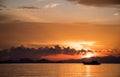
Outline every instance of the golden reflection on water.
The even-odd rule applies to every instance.
[[[7,65],[9,64],[3,65],[5,64],[1,65],[0,66],[0,77],[120,77],[120,64],[107,64],[95,65],[91,65],[75,64],[13,64]]]
[[[91,73],[91,66],[90,65],[86,65],[85,67],[86,73],[86,77],[91,77],[92,76]]]

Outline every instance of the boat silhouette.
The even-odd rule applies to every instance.
[[[97,61],[92,61],[90,62],[83,62],[84,65],[99,65],[102,64]]]

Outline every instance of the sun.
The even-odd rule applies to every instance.
[[[74,42],[69,42],[66,44],[72,48],[76,48],[74,49],[79,50],[83,48],[82,44],[81,46],[80,43]]]
[[[90,52],[86,53],[83,57],[84,58],[90,58],[94,56],[96,54]]]

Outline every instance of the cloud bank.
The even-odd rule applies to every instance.
[[[33,48],[27,48],[22,46],[16,47],[12,47],[9,49],[7,49],[0,51],[0,60],[11,59],[11,60],[16,59],[27,58],[38,59],[42,57],[42,56],[57,55],[61,54],[68,55],[84,55],[88,52],[92,52],[91,53],[93,52],[89,50],[82,50],[84,49],[80,50],[76,50],[72,48],[68,47],[64,47],[62,48],[58,45],[53,46],[55,47],[51,47],[45,46],[47,47],[41,47],[37,49]]]
[[[57,55],[63,55],[61,56],[65,55],[72,56],[77,56],[81,57],[87,54],[88,53],[92,53],[96,52],[91,50],[86,50],[82,49],[80,50],[76,50],[72,48],[68,47],[61,47],[58,45],[53,46],[55,47],[47,47],[49,46],[42,47],[35,49],[37,48],[29,48],[22,46],[16,47],[12,47],[9,49],[5,49],[0,51],[0,61],[9,60],[15,60],[26,59],[30,59],[35,60],[40,59],[47,56],[56,56],[57,58]],[[105,52],[109,52],[113,55],[109,55],[112,57],[114,55],[113,52],[116,52],[120,50],[108,50]],[[97,53],[99,53],[99,52],[98,52],[96,51]],[[102,52],[100,51],[100,53]]]
[[[40,9],[38,7],[34,6],[22,6],[17,8],[21,9]]]
[[[120,8],[120,0],[67,0],[73,2],[74,2],[85,5],[90,6],[103,7],[110,7],[113,6],[111,7],[119,6]]]

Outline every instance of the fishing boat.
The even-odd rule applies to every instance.
[[[90,62],[83,62],[84,65],[99,65],[102,64],[97,61],[92,61]]]

